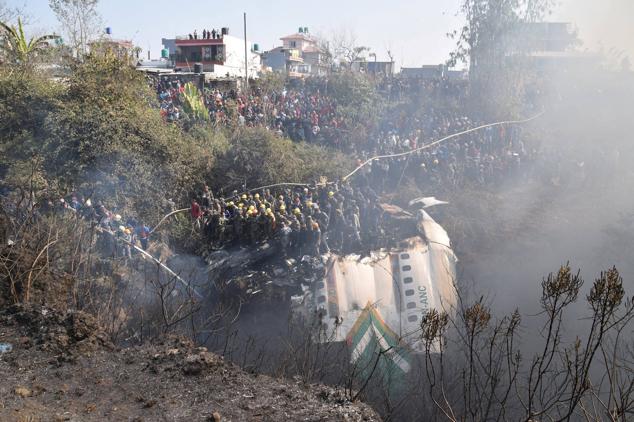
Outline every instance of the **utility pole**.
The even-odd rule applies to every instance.
[[[244,12],[244,41],[245,63],[245,92],[248,92],[249,81],[248,80],[248,63],[247,42],[247,23],[246,12]]]

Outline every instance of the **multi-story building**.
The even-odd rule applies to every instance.
[[[178,36],[174,39],[163,39],[163,47],[169,51],[168,57],[173,63],[176,70],[194,71],[198,69],[203,72],[213,74],[220,77],[245,77],[245,40],[229,35],[229,28],[223,28],[216,34],[215,29],[213,37],[209,35],[202,37],[189,35],[185,36]],[[261,70],[261,57],[256,47],[247,40],[247,66],[249,78],[256,78]]]
[[[316,39],[308,33],[308,28],[304,27],[300,27],[297,33],[286,36],[281,38],[283,45],[263,53],[263,62],[264,66],[270,68],[272,71],[285,73],[291,77],[302,77],[310,75],[326,75],[330,69],[326,53],[320,48]]]

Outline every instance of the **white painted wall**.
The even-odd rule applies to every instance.
[[[219,76],[224,76],[228,73],[232,77],[243,77],[245,61],[244,54],[244,40],[233,36],[224,36],[225,54],[226,58],[223,66],[215,64],[213,73]],[[252,43],[247,40],[248,73],[250,78],[257,78],[261,68],[261,59],[260,54],[252,52]]]

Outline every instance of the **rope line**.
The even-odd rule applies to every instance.
[[[412,150],[400,153],[375,156],[365,161],[349,174],[342,178],[343,182],[355,174],[359,170],[368,164],[375,160],[390,158],[394,158],[408,155],[430,148],[448,140],[473,132],[490,127],[512,124],[520,124],[527,123],[538,118],[545,113],[543,110],[542,112],[528,119],[520,120],[497,122],[483,125],[460,132],[450,135]]]
[[[190,208],[186,208],[184,209],[176,210],[166,215],[159,221],[154,228],[150,230],[150,234],[152,234],[166,219],[175,214],[185,212],[190,210]]]
[[[544,110],[531,118],[520,120],[513,120],[497,122],[483,125],[460,132],[452,134],[440,139],[412,150],[400,153],[381,155],[376,156],[368,159],[340,180],[345,181],[355,174],[362,168],[373,161],[388,158],[395,158],[410,155],[423,150],[431,148],[448,140],[470,133],[491,127],[506,125],[527,123],[540,117],[546,112]],[[264,189],[282,186],[312,186],[308,183],[300,183],[289,182],[285,183],[278,183],[250,189],[242,193],[248,193]],[[185,212],[191,209],[187,208],[174,211],[164,216],[154,228],[149,232],[152,233],[169,217],[175,214]],[[324,185],[324,183],[317,183],[316,186]]]

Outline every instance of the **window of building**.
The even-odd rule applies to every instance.
[[[404,253],[400,255],[400,258],[406,260],[404,259],[409,259],[410,257],[410,255],[406,253]]]
[[[296,43],[297,45],[296,41],[290,41],[290,45],[292,48],[296,48]]]
[[[323,289],[325,286],[323,281],[320,281],[316,283],[316,288],[319,289]]]
[[[319,296],[318,299],[318,303],[320,303],[320,304],[325,302],[326,301],[326,297],[322,295],[323,296]]]
[[[407,304],[407,309],[412,309],[416,308],[416,303],[414,302],[410,302],[408,303]]]
[[[416,293],[415,292],[413,289],[409,289],[405,291],[405,295],[408,296],[412,296]]]
[[[402,267],[402,271],[406,272],[407,271],[411,271],[411,267],[410,265],[406,265]]]
[[[408,316],[408,321],[411,322],[416,322],[418,320],[418,316],[416,315],[412,315]]]
[[[212,47],[210,46],[205,46],[207,47],[203,47],[203,61],[211,61],[213,60]]]
[[[413,278],[411,277],[405,277],[403,280],[404,283],[406,284],[411,283],[413,282]]]

